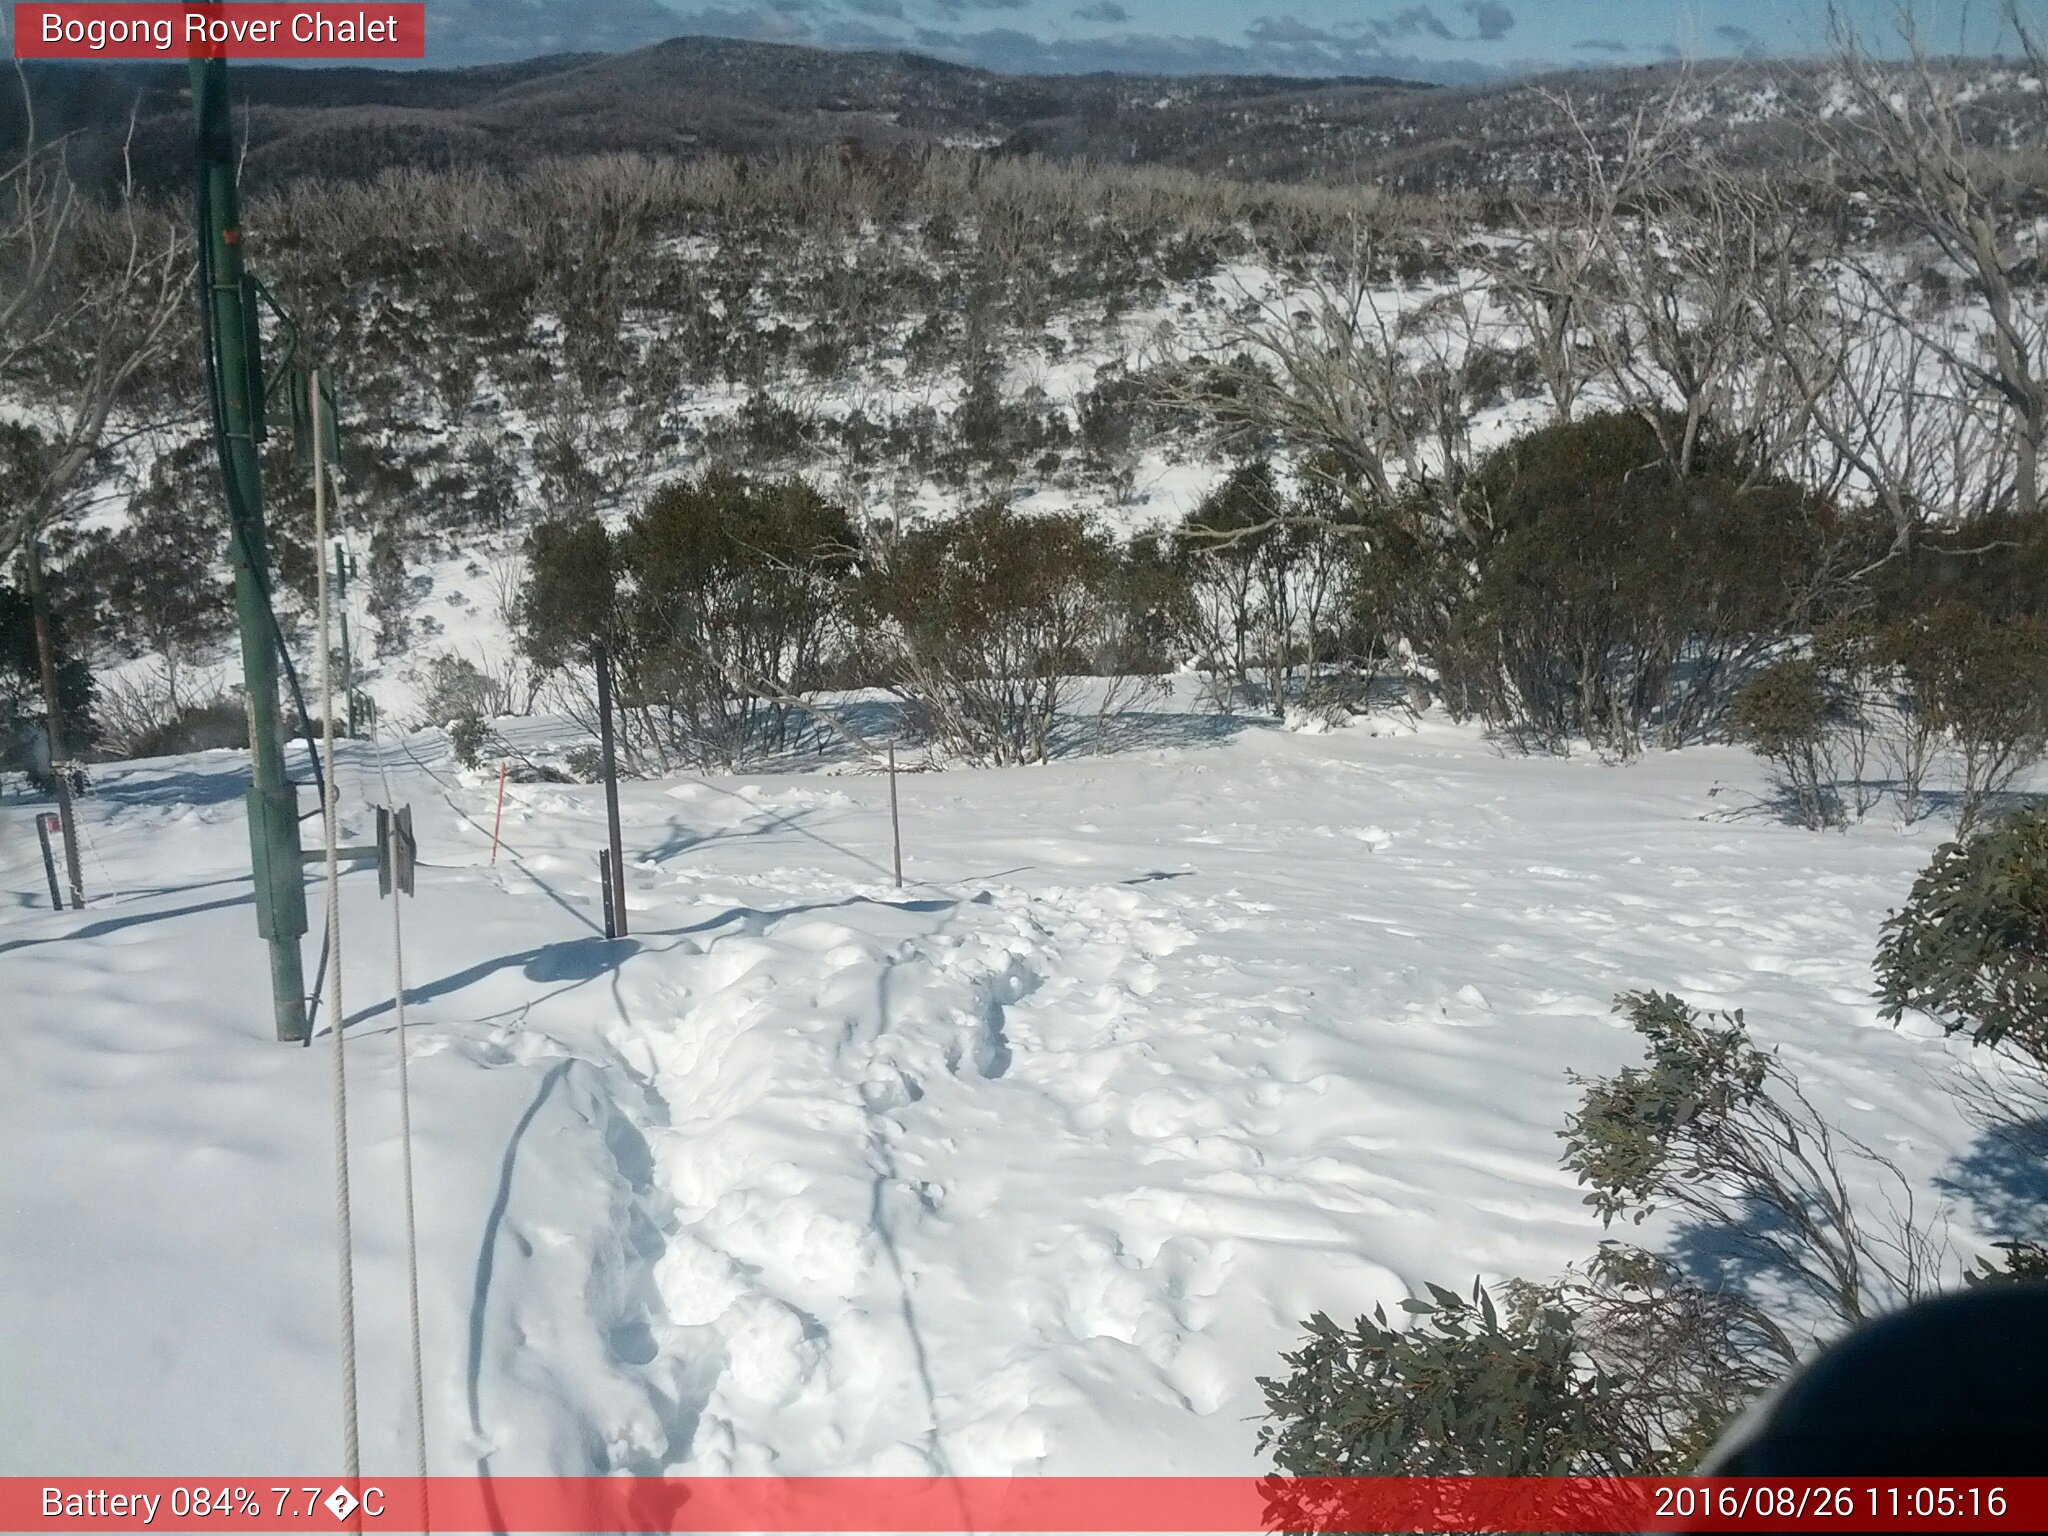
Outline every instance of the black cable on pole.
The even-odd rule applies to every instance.
[[[203,240],[198,276],[211,419],[230,515],[231,533],[244,564],[249,568],[269,624],[272,644],[281,663],[296,706],[320,804],[326,804],[325,780],[303,690],[275,611],[271,587],[260,563],[255,559],[246,530],[252,519],[228,453],[223,382],[211,323],[212,287],[211,251]],[[210,227],[210,196],[204,164],[197,170],[197,227],[203,231]],[[265,403],[258,399],[253,406],[260,412]]]
[[[319,1004],[323,999],[326,968],[329,961],[329,950],[331,934],[323,923],[322,943],[313,986],[309,996],[307,1032],[300,1042],[303,1047],[310,1048],[317,1030]]]

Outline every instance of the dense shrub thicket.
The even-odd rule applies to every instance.
[[[1357,515],[1322,482],[1306,478],[1290,489],[1281,484],[1268,459],[1242,461],[1182,522],[1167,547],[1177,590],[1168,611],[1180,650],[1208,676],[1215,705],[1226,712],[1251,702],[1280,718],[1292,696],[1307,703],[1355,701],[1362,696],[1385,642],[1362,614],[1362,562],[1372,548],[1356,540]]]
[[[908,702],[926,734],[975,759],[997,763],[1044,760],[1053,748],[1052,734],[1077,678],[1097,671],[1109,638],[1119,561],[1114,545],[1076,516],[1027,518],[1000,504],[989,504],[946,522],[908,531],[870,561],[853,594],[852,618],[859,665]]]
[[[713,470],[657,493],[615,533],[592,517],[544,524],[533,535],[523,602],[525,650],[543,672],[580,674],[595,640],[608,649],[617,681],[623,750],[630,765],[654,773],[682,765],[731,768],[752,754],[791,745],[790,696],[815,688],[827,659],[827,643],[839,610],[838,589],[851,573],[857,543],[848,517],[801,480],[755,481]]]
[[[1677,746],[1718,725],[1735,682],[1759,658],[1810,623],[1842,541],[1835,514],[1828,504],[1718,444],[1706,445],[1683,476],[1666,460],[1651,424],[1631,413],[1599,415],[1541,429],[1497,451],[1479,465],[1464,493],[1477,548],[1456,544],[1437,556],[1454,567],[1437,579],[1455,598],[1437,658],[1450,696],[1490,721],[1555,748],[1578,738],[1627,755],[1648,738]]]
[[[2048,747],[2048,617],[2041,589],[2027,586],[2048,553],[2048,531],[1990,519],[1952,535],[1980,547],[1966,558],[1931,549],[1886,567],[1867,589],[1850,592],[1853,605],[1806,636],[1785,636],[1808,644],[1804,653],[1782,655],[1742,685],[1731,720],[1735,735],[1772,762],[1794,818],[1812,827],[1839,825],[1891,797],[1905,821],[1916,820],[1936,801],[1953,810],[1959,830],[1966,834]]]
[[[924,738],[969,760],[993,763],[1042,761],[1056,751],[1060,719],[1088,677],[1102,677],[1105,699],[1125,698],[1131,669],[1159,665],[1177,595],[1162,565],[1122,550],[1078,516],[1027,517],[998,502],[918,528],[858,534],[844,513],[800,480],[755,481],[720,471],[660,492],[616,533],[591,517],[543,524],[532,536],[518,609],[524,654],[540,676],[566,686],[572,709],[589,710],[591,642],[607,646],[617,677],[628,766],[653,773],[672,763],[726,766],[789,749],[811,725],[859,740],[818,696],[825,689],[876,688],[895,694]],[[441,714],[488,716],[507,697],[473,663],[446,657],[436,663],[433,697]]]
[[[672,761],[727,764],[787,746],[825,683],[893,690],[929,737],[976,761],[1036,761],[1056,750],[1076,679],[1196,669],[1217,709],[1365,708],[1377,676],[1399,670],[1427,680],[1448,709],[1546,751],[1585,741],[1616,757],[1730,733],[1773,763],[1794,816],[1812,826],[1835,825],[1893,791],[1910,818],[1938,794],[1951,797],[1965,827],[2039,755],[2048,736],[2048,623],[2027,583],[2048,538],[1958,530],[1986,546],[1965,560],[1933,550],[1886,558],[1887,533],[1706,436],[1679,475],[1651,421],[1611,412],[1544,427],[1479,459],[1447,520],[1411,499],[1362,496],[1340,465],[1243,458],[1179,525],[1116,546],[1079,515],[1028,515],[997,497],[945,518],[859,527],[806,479],[716,469],[652,495],[616,534],[588,512],[544,522],[530,540],[532,571],[519,618],[526,658],[542,674],[561,674],[607,636],[632,711],[628,758],[651,769]]]

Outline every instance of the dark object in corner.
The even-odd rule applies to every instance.
[[[1870,1323],[1822,1354],[1733,1427],[1699,1471],[1714,1476],[2019,1476],[2048,1474],[2048,1313],[2048,1283],[1987,1285],[1933,1299]]]

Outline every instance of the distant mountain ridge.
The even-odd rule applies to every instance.
[[[631,151],[654,153],[755,152],[779,147],[854,142],[879,148],[950,143],[1030,149],[1041,140],[1056,153],[1144,160],[1181,158],[1148,142],[1132,147],[1128,124],[1153,122],[1162,110],[1278,118],[1299,113],[1303,104],[1430,91],[1428,86],[1388,79],[1305,80],[1255,76],[1007,75],[910,53],[859,52],[692,36],[621,54],[572,54],[499,65],[407,71],[236,66],[233,87],[249,133],[248,175],[258,184],[306,175],[364,175],[401,163],[512,168],[541,155]],[[117,153],[132,107],[138,111],[138,169],[147,182],[170,180],[186,126],[183,66],[109,65],[30,66],[42,133],[76,135],[82,163],[102,173]],[[19,103],[0,108],[0,142],[19,141]]]
[[[1637,109],[1680,79],[1678,67],[1589,70],[1484,86],[1446,87],[1382,78],[1303,79],[1242,75],[1008,75],[911,53],[863,52],[686,36],[627,53],[562,55],[510,64],[408,71],[237,66],[233,88],[248,138],[247,178],[258,187],[310,176],[357,178],[401,165],[512,170],[543,156],[617,152],[686,155],[848,144],[883,150],[966,144],[995,153],[1175,167],[1238,178],[1378,183],[1413,191],[1522,190],[1554,183],[1581,155],[1539,95],[1570,92],[1598,139],[1620,132]],[[88,179],[116,173],[131,109],[137,114],[133,158],[141,182],[165,191],[183,187],[189,162],[186,78],[182,65],[30,66],[42,134],[72,134],[72,162]],[[1821,66],[1748,63],[1703,68],[1691,78],[1704,97],[1696,128],[1701,144],[1739,163],[1776,167],[1803,153],[1787,108],[1794,96],[1822,89]],[[2040,103],[1988,76],[1977,100],[1995,142],[2001,113],[2038,112]],[[20,102],[9,92],[0,106],[0,146],[20,141]]]

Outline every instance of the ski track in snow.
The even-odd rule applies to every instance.
[[[632,938],[595,935],[602,794],[584,786],[513,786],[499,863],[487,864],[494,777],[454,770],[438,735],[413,738],[390,766],[421,820],[422,894],[406,908],[434,1466],[438,1472],[1153,1473],[1256,1470],[1257,1384],[1317,1308],[1346,1318],[1435,1282],[1553,1273],[1604,1235],[1556,1161],[1571,1069],[1606,1072],[1637,1056],[1610,1000],[1639,986],[1746,1011],[1827,1110],[1928,1188],[1971,1144],[1940,1082],[1958,1048],[1876,1020],[1867,967],[1878,924],[1938,839],[1877,824],[1816,836],[1743,811],[1760,786],[1742,754],[1705,748],[1624,768],[1498,756],[1474,732],[1429,723],[1417,734],[1243,732],[1223,746],[904,777],[908,888],[889,885],[885,786],[852,774],[686,780],[625,790]],[[32,835],[0,852],[0,1357],[46,1387],[0,1408],[0,1471],[240,1472],[331,1467],[334,1385],[326,1054],[270,1045],[262,956],[251,922],[237,759],[221,755],[111,768],[86,813],[93,909],[49,914]],[[345,897],[366,1461],[373,1471],[407,1468],[387,916],[362,874]],[[358,819],[376,776],[359,748],[343,777]],[[105,1414],[109,1380],[134,1412]]]

